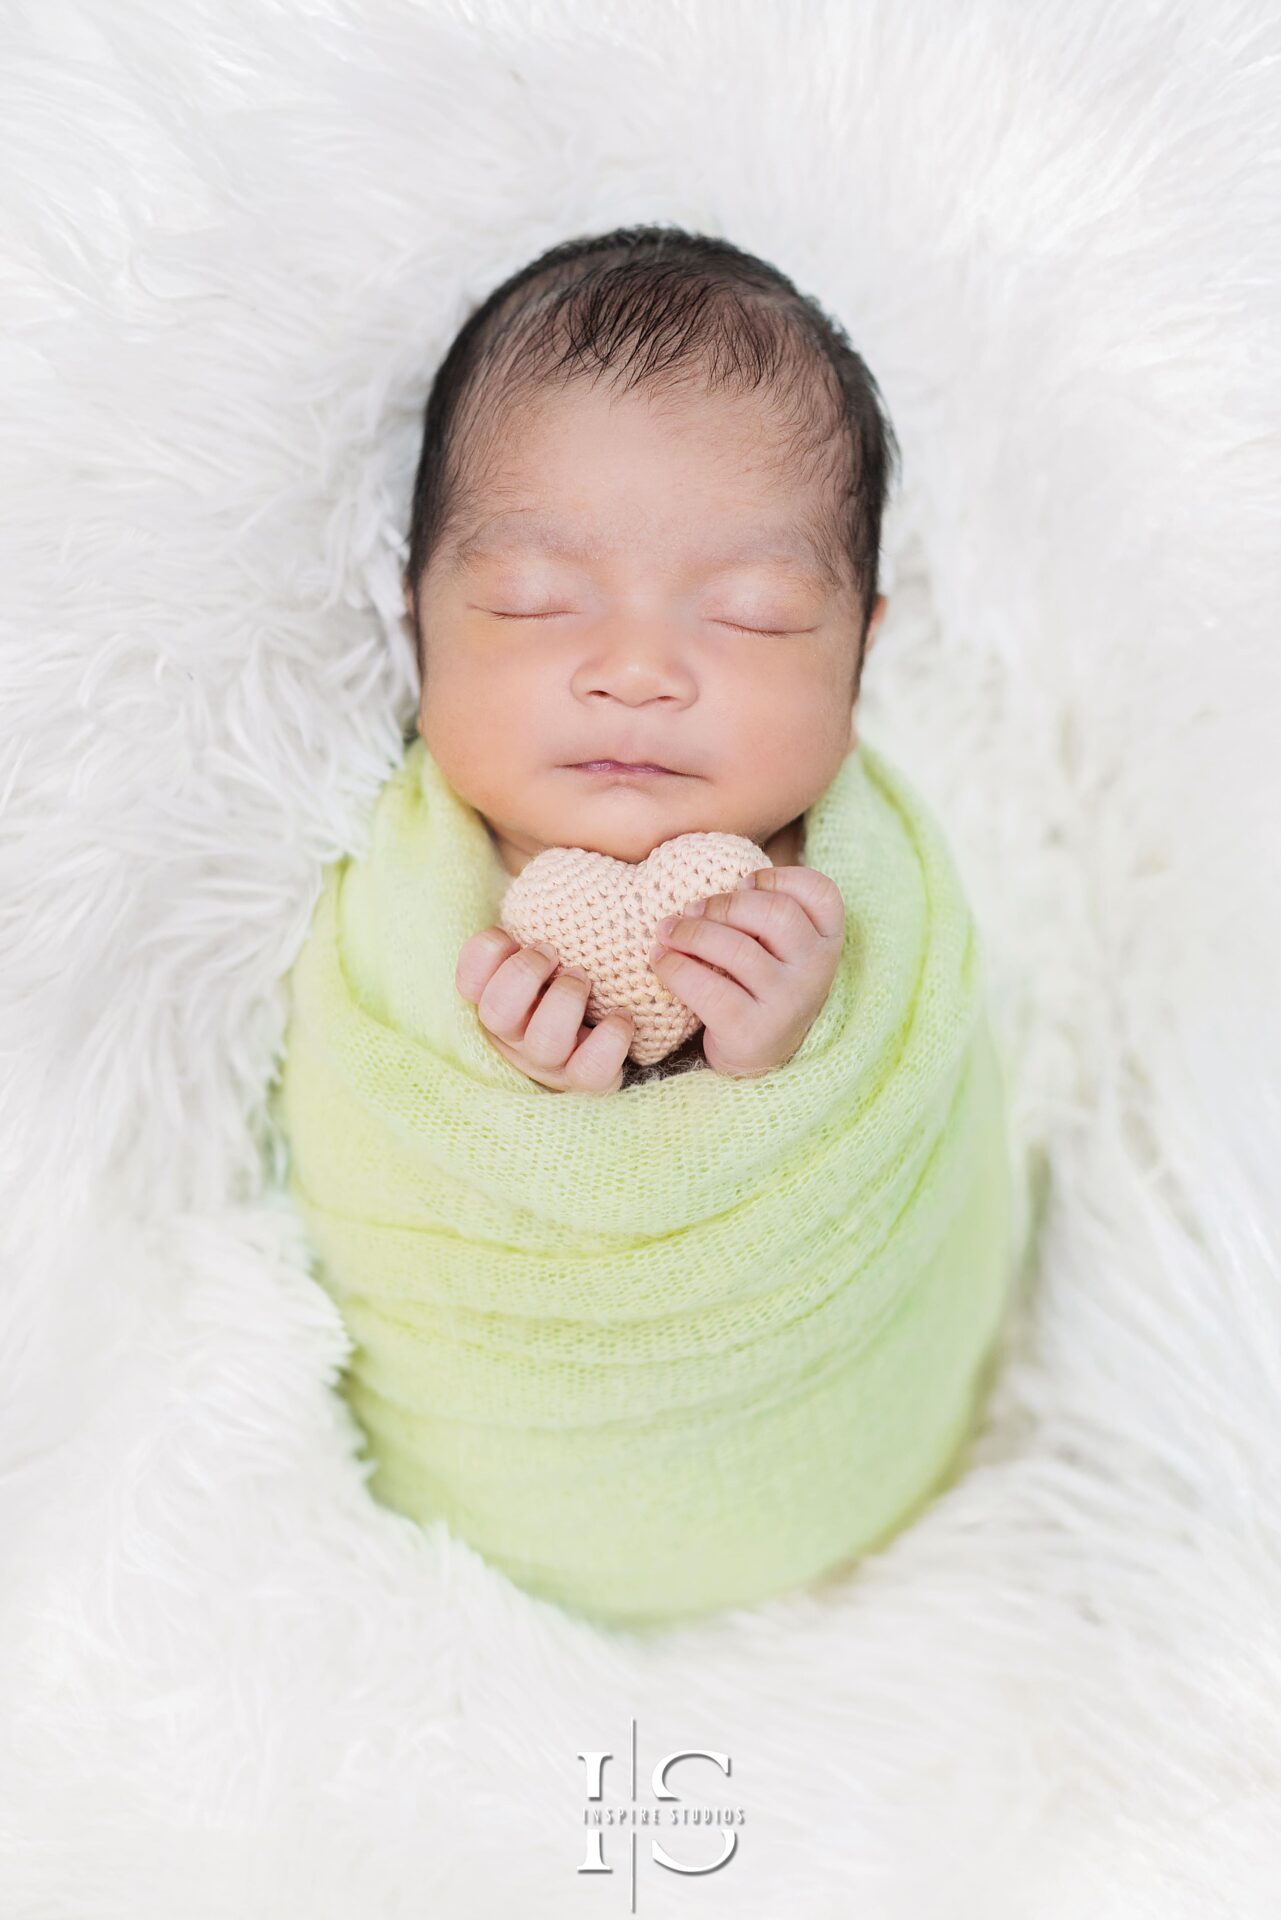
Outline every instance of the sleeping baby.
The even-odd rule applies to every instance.
[[[378,794],[366,852],[330,864],[296,966],[278,1113],[290,1150],[290,1188],[353,1344],[343,1389],[370,1448],[372,1495],[422,1525],[438,1520],[528,1592],[601,1622],[643,1629],[758,1601],[839,1572],[901,1528],[957,1472],[982,1403],[1011,1285],[1011,1193],[1003,1083],[986,1015],[982,943],[942,830],[909,779],[855,732],[862,664],[884,613],[876,560],[894,443],[869,372],[836,326],[774,269],[720,240],[646,227],[561,246],[509,280],[466,321],[439,368],[427,405],[404,587],[422,672],[419,730]],[[532,923],[510,909],[524,874],[548,863],[561,889],[556,912]],[[576,961],[642,982],[634,1021]],[[549,923],[561,943],[509,936]]]
[[[886,607],[876,579],[882,513],[896,446],[872,376],[839,329],[777,273],[723,241],[647,227],[560,246],[508,282],[465,324],[440,370],[430,400],[414,495],[405,596],[421,668],[420,736],[452,788],[479,812],[508,876],[549,847],[572,845],[636,864],[667,839],[693,832],[746,835],[770,857],[751,884],[693,900],[661,926],[648,965],[701,1026],[656,1068],[629,1060],[634,1021],[625,1011],[585,1024],[592,979],[545,942],[522,945],[496,924],[465,940],[455,981],[502,1056],[548,1090],[601,1093],[703,1063],[725,1076],[758,1077],[791,1058],[825,1001],[843,948],[843,905],[832,879],[804,861],[806,811],[854,747],[862,666]]]

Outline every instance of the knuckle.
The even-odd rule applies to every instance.
[[[530,1005],[556,962],[535,948],[520,948],[511,954],[503,963],[495,978],[503,978],[512,983],[514,990],[520,997],[522,1008]]]
[[[492,1036],[512,1046],[516,1045],[518,1023],[509,1017],[486,1007],[482,1000],[477,1010],[481,1023]]]
[[[559,1069],[565,1065],[574,1046],[578,1025],[578,1008],[570,994],[555,995],[549,990],[527,1027],[521,1044],[528,1057],[543,1067]]]
[[[707,982],[704,990],[706,1010],[714,1017],[720,1009],[733,1003],[737,998],[737,991],[723,974],[715,973]]]
[[[510,1042],[517,1042],[522,1027],[527,1018],[532,998],[532,983],[523,982],[518,976],[504,975],[504,969],[500,969],[483,991],[477,1006],[478,1015],[484,1025]]]
[[[596,1091],[604,1079],[608,1078],[599,1062],[590,1054],[584,1059],[581,1046],[565,1065],[564,1078],[568,1086],[579,1091]]]
[[[532,1064],[543,1070],[558,1069],[564,1065],[567,1055],[565,1043],[556,1041],[556,1036],[541,1032],[537,1033],[530,1029],[521,1043],[521,1050],[525,1058]]]
[[[558,1046],[548,1043],[543,1046],[525,1046],[524,1051],[524,1058],[541,1073],[564,1073],[567,1056],[566,1046]]]
[[[455,983],[459,991],[471,997],[485,986],[502,960],[515,950],[515,942],[503,930],[494,928],[476,933],[463,942],[456,961]]]
[[[565,1068],[567,1082],[582,1091],[603,1091],[612,1086],[621,1073],[622,1063],[630,1044],[633,1024],[628,1016],[612,1013],[597,1025],[572,1054]],[[603,1031],[610,1036],[609,1040],[596,1041],[595,1036]]]

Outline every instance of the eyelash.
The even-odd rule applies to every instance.
[[[795,631],[809,631],[811,630],[769,629],[758,629],[726,621],[720,621],[715,623],[729,627],[733,630],[765,637],[784,637]],[[563,616],[556,611],[533,614],[513,614],[490,609],[495,617],[507,620],[540,620]]]

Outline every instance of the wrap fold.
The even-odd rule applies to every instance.
[[[737,1082],[705,1069],[600,1095],[550,1093],[502,1058],[453,982],[464,939],[496,919],[507,877],[482,818],[450,788],[419,737],[376,797],[367,853],[330,866],[290,982],[290,1018],[274,1110],[289,1147],[289,1186],[354,1346],[341,1383],[374,1459],[371,1493],[421,1523],[438,1519],[526,1589],[600,1621],[642,1627],[755,1602],[838,1568],[891,1537],[955,1476],[983,1401],[1013,1285],[1013,1185],[1002,1075],[987,1019],[981,942],[940,828],[909,782],[863,740],[807,815],[804,860],[834,878],[847,905],[843,960],[825,1005],[793,1058],[762,1078]]]

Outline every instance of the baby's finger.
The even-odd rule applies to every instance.
[[[563,970],[546,986],[526,1026],[521,1044],[526,1059],[534,1066],[545,1069],[564,1066],[575,1046],[583,1026],[582,1014],[591,990],[590,978],[581,970]]]
[[[746,892],[794,899],[800,905],[817,931],[824,939],[833,940],[843,937],[845,913],[844,900],[834,880],[817,869],[798,865],[757,869],[751,876],[751,885]]]
[[[460,948],[456,964],[455,986],[465,1000],[476,1002],[498,967],[519,948],[519,944],[500,927],[491,927],[468,938]]]
[[[757,959],[767,955],[786,963],[801,963],[824,943],[841,944],[844,927],[844,902],[833,880],[813,870],[797,867],[761,869],[749,877],[754,884],[691,902],[665,932],[666,922],[659,923],[657,939],[671,946],[683,946],[742,981],[755,992],[761,983],[735,964],[725,930],[737,927],[757,948]],[[739,949],[745,967],[752,965],[752,956]]]
[[[625,1011],[614,1011],[595,1026],[577,1047],[565,1066],[564,1077],[568,1089],[592,1092],[609,1090],[620,1077],[634,1036],[634,1018]]]
[[[490,1031],[514,1043],[522,1038],[536,999],[558,963],[558,957],[548,942],[520,948],[502,961],[483,990],[478,1005],[478,1016]]]
[[[680,954],[687,954],[722,973],[758,1000],[768,991],[778,971],[778,960],[788,958],[786,951],[780,952],[777,941],[770,945],[715,915],[716,899],[711,900],[706,915],[677,917],[670,927],[666,921],[659,924],[666,929],[650,951],[648,966],[668,986],[668,974],[657,974],[664,961],[670,961]],[[777,913],[781,902],[774,900],[766,910],[761,902],[755,911]],[[681,995],[682,988],[675,986],[670,989]],[[807,937],[814,939],[811,928]],[[734,910],[742,916],[743,908]]]

